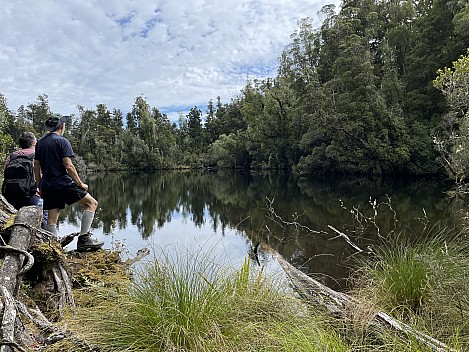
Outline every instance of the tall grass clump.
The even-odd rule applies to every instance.
[[[114,300],[103,302],[102,307],[95,307],[79,319],[84,319],[91,333],[85,334],[86,338],[99,346],[104,351],[309,351],[347,351],[346,347],[337,334],[320,322],[305,304],[294,298],[293,292],[273,276],[269,276],[257,267],[252,267],[249,259],[245,260],[241,267],[237,269],[223,264],[220,259],[201,252],[191,253],[180,250],[174,256],[164,255],[142,267],[135,274],[133,283],[127,292],[121,293]]]
[[[397,318],[411,324],[433,336],[453,344],[469,347],[469,246],[468,239],[465,233],[452,234],[448,230],[435,231],[429,235],[425,234],[420,237],[411,239],[403,236],[398,236],[375,248],[374,255],[359,262],[357,271],[353,281],[356,288],[355,293],[363,301],[371,302],[377,307],[386,311]]]

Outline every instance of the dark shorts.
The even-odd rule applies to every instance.
[[[80,188],[75,184],[71,186],[66,188],[57,189],[53,190],[42,190],[42,196],[44,200],[44,210],[57,209],[65,209],[65,204],[70,205],[75,203],[86,196],[88,193],[84,190]]]
[[[6,198],[9,203],[14,206],[14,208],[18,210],[22,207],[32,205],[39,205],[40,201],[40,197],[36,195],[31,196],[33,197],[12,198],[10,197]]]

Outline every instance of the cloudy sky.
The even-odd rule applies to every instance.
[[[0,91],[7,100],[9,109],[15,112],[22,105],[35,101],[39,94],[48,94],[51,111],[65,114],[77,113],[77,104],[92,109],[99,103],[105,103],[110,110],[117,108],[127,113],[131,108],[135,98],[143,94],[149,104],[172,116],[177,116],[177,111],[185,111],[194,106],[204,107],[210,99],[220,96],[223,103],[229,103],[231,98],[239,94],[247,79],[274,77],[282,49],[290,42],[290,34],[296,29],[298,20],[305,17],[311,17],[315,26],[321,25],[316,13],[323,5],[332,3],[339,4],[338,0],[127,0],[8,0],[1,3],[0,14]]]

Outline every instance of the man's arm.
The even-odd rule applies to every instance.
[[[79,187],[85,190],[89,189],[88,188],[88,185],[82,182],[75,167],[72,162],[71,158],[69,157],[64,157],[63,159],[63,163],[67,172],[72,179],[78,186]]]
[[[41,179],[41,173],[42,175],[40,163],[38,160],[34,160],[34,171],[36,186],[36,188],[39,188],[39,184]]]

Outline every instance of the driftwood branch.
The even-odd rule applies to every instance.
[[[21,254],[25,256],[25,261],[22,268],[19,272],[18,275],[22,275],[28,271],[34,264],[34,257],[28,252],[24,250],[7,245],[8,246],[0,246],[0,250],[11,253],[16,253],[14,252]]]
[[[6,211],[12,214],[15,214],[17,211],[5,198],[4,196],[0,194],[0,209],[4,212]]]
[[[0,293],[3,299],[3,316],[1,324],[1,328],[2,342],[0,349],[0,351],[5,352],[11,351],[10,343],[14,343],[15,328],[15,324],[17,312],[15,306],[13,298],[11,294],[4,286],[0,285]]]
[[[59,263],[58,265],[63,283],[65,288],[66,296],[68,302],[72,308],[73,309],[75,309],[75,303],[72,292],[72,286],[68,275],[65,269],[62,264]]]
[[[296,289],[303,298],[321,306],[334,316],[340,318],[346,318],[348,312],[359,305],[359,301],[346,294],[335,291],[320,283],[296,268],[285,260],[281,255],[271,248],[268,248],[287,275]],[[384,312],[378,312],[373,316],[369,322],[369,327],[371,332],[392,332],[398,335],[402,338],[413,338],[432,351],[439,352],[457,352],[438,340],[430,336],[416,330],[410,326],[393,318]]]
[[[150,250],[148,248],[144,247],[137,251],[137,253],[135,257],[133,258],[128,260],[128,265],[131,266],[137,262],[141,260],[145,257],[150,254]]]
[[[39,308],[35,307],[31,309],[26,306],[23,302],[17,300],[16,305],[19,312],[26,317],[44,332],[51,333],[55,332],[57,330],[55,326],[43,315]]]
[[[63,317],[62,316],[62,311],[65,305],[66,299],[66,295],[65,288],[62,281],[58,271],[55,267],[51,269],[53,270],[52,271],[55,283],[56,286],[59,294],[58,306],[58,310],[59,318]]]

